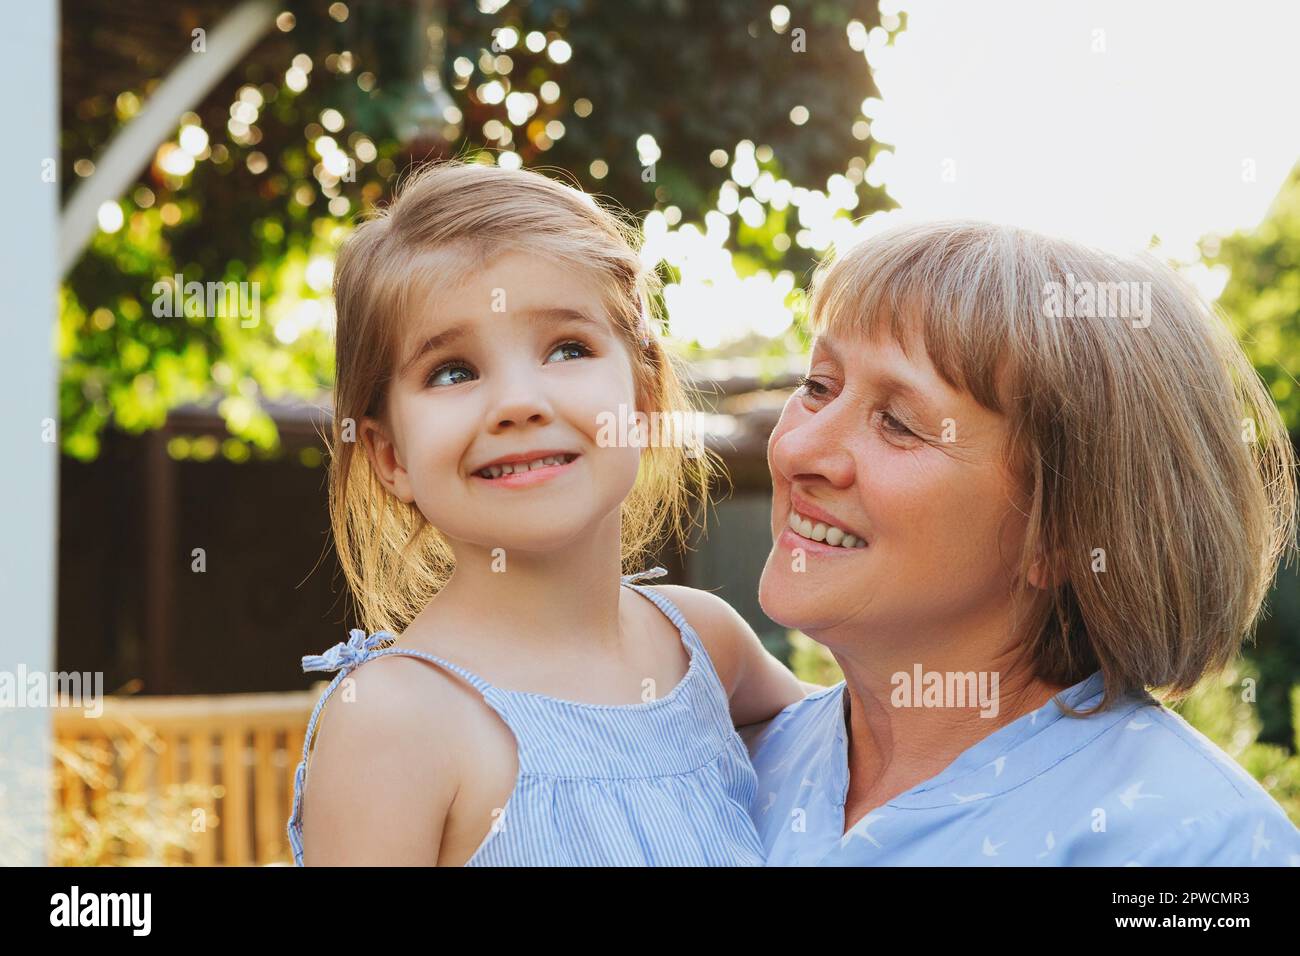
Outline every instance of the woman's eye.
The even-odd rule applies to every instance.
[[[459,362],[450,362],[440,366],[431,373],[426,384],[432,386],[452,385],[471,380],[474,374],[467,365]],[[465,373],[463,377],[457,375],[457,373]]]
[[[817,398],[825,397],[829,390],[825,385],[805,375],[799,380],[799,388],[807,394]]]
[[[891,414],[887,412],[882,412],[881,417],[882,423],[886,431],[888,431],[900,437],[915,437],[915,433],[906,426]]]
[[[559,353],[564,353],[575,352],[579,354],[573,356],[579,358],[592,354],[591,349],[581,342],[575,341],[569,341],[560,344],[552,351],[548,357],[548,363],[553,356]],[[562,362],[568,359],[561,359]]]

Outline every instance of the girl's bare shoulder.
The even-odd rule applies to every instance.
[[[371,658],[352,671],[340,684],[323,710],[317,732],[317,750],[324,744],[331,732],[341,747],[364,744],[366,749],[393,749],[405,756],[420,756],[446,765],[456,754],[459,741],[485,719],[480,693],[459,677],[422,658],[401,654],[382,654]]]
[[[375,657],[361,664],[340,683],[322,710],[309,760],[308,785],[304,792],[303,819],[305,862],[317,865],[429,865],[437,862],[449,811],[463,783],[474,741],[482,736],[485,716],[472,705],[476,692],[458,678],[421,659],[395,654]]]

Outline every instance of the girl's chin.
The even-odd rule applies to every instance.
[[[590,542],[600,531],[600,523],[592,521],[589,515],[576,516],[553,515],[550,520],[530,525],[514,522],[507,524],[495,521],[490,528],[481,528],[459,537],[443,533],[456,554],[486,553],[490,558],[507,560],[511,554],[549,555],[557,557],[575,553],[584,542]]]

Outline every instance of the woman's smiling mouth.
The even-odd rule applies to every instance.
[[[800,514],[792,508],[787,523],[789,528],[801,537],[812,541],[846,549],[866,548],[867,542],[835,526],[813,520]]]
[[[864,549],[869,545],[864,536],[840,526],[832,515],[812,504],[806,504],[797,495],[792,494],[785,526],[778,534],[778,540],[789,548],[800,548],[816,552],[831,553]]]

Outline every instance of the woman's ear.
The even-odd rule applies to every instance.
[[[1049,557],[1039,552],[1031,565],[1028,574],[1028,583],[1033,587],[1040,590],[1049,590],[1058,586],[1065,580],[1065,574],[1064,563],[1061,559],[1059,554],[1054,553]]]
[[[387,491],[405,503],[410,504],[414,499],[407,471],[401,460],[400,452],[392,438],[386,425],[377,418],[363,416],[360,425],[360,440],[369,461],[371,468]]]

